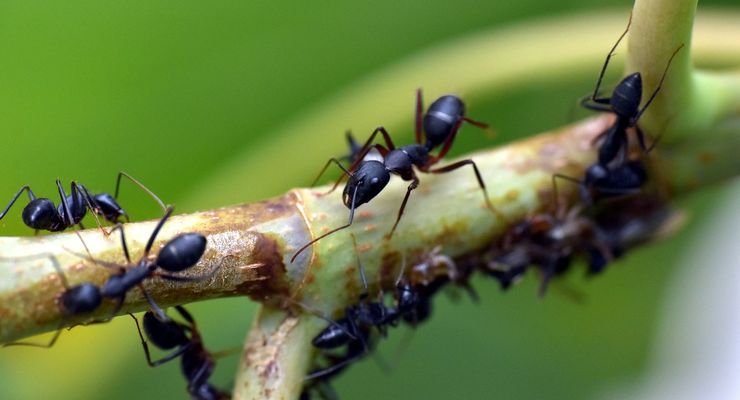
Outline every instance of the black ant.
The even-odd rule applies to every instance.
[[[36,230],[46,230],[52,232],[59,232],[77,224],[82,230],[84,227],[81,222],[89,209],[92,213],[98,225],[102,227],[97,216],[101,216],[106,220],[112,223],[118,223],[121,216],[128,222],[129,216],[117,201],[120,186],[121,178],[126,177],[152,197],[165,211],[165,204],[149,189],[131,176],[124,172],[118,172],[115,195],[113,196],[107,193],[92,194],[81,184],[75,181],[71,181],[71,190],[70,195],[66,194],[60,180],[56,180],[59,195],[61,200],[59,206],[55,206],[52,200],[45,198],[37,198],[29,186],[25,185],[19,190],[0,214],[1,220],[25,190],[29,198],[29,202],[22,211],[22,219],[26,226]],[[106,236],[110,233],[102,229]]]
[[[182,372],[188,382],[187,391],[194,400],[230,399],[230,394],[215,387],[208,382],[213,372],[215,365],[214,356],[204,347],[202,338],[197,328],[194,318],[183,306],[174,307],[187,323],[178,322],[167,317],[163,319],[158,318],[153,312],[149,311],[144,314],[143,321],[145,335],[155,346],[163,350],[175,349],[173,352],[156,361],[152,361],[150,352],[147,342],[142,334],[138,319],[133,314],[129,314],[134,319],[149,367],[156,367],[181,356],[181,366]]]
[[[343,191],[343,203],[350,211],[348,223],[321,235],[301,247],[291,258],[291,263],[304,250],[319,240],[338,231],[351,226],[356,208],[370,201],[381,192],[390,180],[391,174],[396,174],[406,181],[411,181],[399,209],[396,220],[387,237],[392,236],[402,216],[411,192],[418,186],[419,180],[414,170],[415,166],[420,172],[437,174],[449,172],[469,164],[474,170],[488,208],[494,210],[488,197],[485,184],[475,162],[471,159],[462,160],[443,167],[432,169],[449,151],[462,123],[467,122],[485,130],[489,125],[465,117],[465,105],[459,97],[451,95],[442,96],[432,103],[425,114],[421,114],[423,107],[421,88],[417,92],[415,130],[415,144],[396,147],[387,131],[381,126],[375,129],[356,156],[351,166],[347,169],[335,158],[329,159],[319,174],[319,178],[331,163],[335,163],[349,179]],[[385,160],[365,160],[365,155],[372,149],[377,149]],[[386,146],[372,143],[378,133],[382,133]],[[429,155],[431,151],[441,145],[441,149],[436,156]],[[345,176],[341,177],[330,191],[335,189]],[[422,145],[422,132],[425,136],[425,141]]]
[[[204,254],[207,242],[203,235],[196,233],[187,233],[181,234],[171,240],[162,247],[155,260],[149,260],[148,255],[161,228],[174,211],[171,205],[158,223],[149,238],[142,256],[136,264],[132,263],[130,257],[122,225],[117,225],[113,230],[120,230],[123,250],[127,262],[127,266],[93,260],[97,264],[118,268],[118,273],[111,275],[101,287],[89,282],[70,287],[58,263],[54,262],[54,266],[65,289],[60,296],[59,302],[63,315],[67,317],[88,313],[97,309],[105,298],[116,300],[116,304],[108,319],[94,322],[106,322],[113,318],[119,311],[129,290],[138,286],[153,309],[161,316],[165,315],[141,284],[144,280],[154,276],[173,281],[194,281],[206,279],[216,272],[216,269],[203,276],[185,276],[168,274],[184,271],[194,266]],[[58,337],[65,321],[62,321],[57,332],[47,345],[19,342],[4,345],[28,345],[38,347],[52,347]],[[160,268],[168,273],[158,272]]]
[[[604,112],[613,112],[617,118],[611,127],[596,137],[597,140],[604,138],[599,148],[597,161],[588,168],[582,181],[562,174],[554,174],[553,185],[556,177],[579,184],[581,200],[587,205],[591,205],[595,198],[616,196],[638,192],[647,179],[644,163],[639,160],[628,160],[629,148],[627,137],[627,129],[634,128],[641,148],[647,155],[654,148],[658,140],[654,140],[650,147],[646,146],[644,134],[636,123],[656,97],[661,88],[673,59],[683,46],[679,46],[669,59],[658,85],[644,106],[640,108],[642,96],[642,78],[639,72],[633,73],[622,80],[614,90],[612,96],[607,98],[597,97],[608,64],[616,48],[628,31],[631,23],[631,15],[627,27],[609,52],[600,73],[593,94],[581,101],[581,105],[592,110]],[[616,159],[621,153],[621,160]]]

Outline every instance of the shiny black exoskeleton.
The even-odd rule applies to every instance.
[[[173,281],[194,281],[206,279],[216,272],[216,269],[203,276],[185,276],[169,274],[186,270],[194,266],[204,254],[207,242],[205,236],[195,233],[184,233],[177,236],[163,246],[155,260],[150,260],[148,255],[160,230],[172,213],[173,207],[168,207],[164,216],[158,223],[148,240],[143,254],[137,263],[132,263],[129,253],[122,225],[118,225],[113,229],[121,231],[122,248],[128,264],[122,265],[92,260],[108,267],[117,268],[118,272],[110,276],[103,285],[99,287],[92,283],[88,282],[70,287],[63,273],[55,262],[54,265],[65,289],[60,296],[59,303],[63,314],[67,316],[81,315],[96,310],[105,298],[116,301],[114,309],[111,313],[109,318],[99,322],[107,321],[117,314],[121,307],[129,290],[138,286],[144,294],[153,310],[161,317],[164,313],[150,296],[141,284],[144,280],[154,276]],[[47,345],[31,345],[39,347],[51,347],[57,339],[60,330]],[[12,344],[25,344],[20,342]],[[167,272],[159,272],[160,269]]]
[[[304,245],[291,257],[291,263],[304,250],[317,241],[340,230],[347,228],[352,224],[355,209],[371,200],[383,190],[390,180],[391,173],[397,175],[405,181],[410,181],[407,191],[399,209],[396,220],[388,236],[392,236],[402,216],[412,190],[418,187],[419,181],[414,168],[425,173],[445,173],[467,165],[472,166],[488,207],[493,210],[483,180],[475,162],[471,159],[462,160],[440,168],[431,168],[447,154],[462,123],[467,122],[482,128],[487,128],[486,124],[464,117],[465,108],[463,102],[458,97],[450,95],[439,97],[429,108],[426,113],[422,114],[423,108],[421,90],[417,90],[415,133],[416,144],[396,147],[387,131],[382,126],[375,129],[358,153],[353,152],[354,163],[347,169],[335,158],[330,159],[321,171],[320,176],[332,162],[342,169],[349,179],[343,191],[343,203],[350,211],[348,223],[323,234]],[[377,149],[384,160],[365,160],[365,155],[372,149]],[[385,146],[372,143],[379,132],[385,141]],[[437,155],[433,156],[429,153],[438,146],[442,146]],[[422,144],[422,133],[426,137]],[[341,177],[334,188],[341,182]]]
[[[165,209],[163,202],[152,192],[142,184],[132,177],[124,172],[119,172],[117,179],[116,190],[114,197],[107,193],[91,194],[86,187],[75,181],[71,182],[71,190],[68,196],[64,190],[61,181],[57,178],[56,183],[60,198],[60,204],[56,207],[51,199],[45,198],[37,198],[28,185],[23,186],[0,214],[0,220],[4,217],[23,192],[27,192],[29,202],[22,211],[22,218],[25,225],[37,231],[42,230],[54,232],[62,231],[77,224],[83,229],[81,222],[89,209],[93,213],[99,226],[98,216],[102,216],[105,220],[117,224],[122,217],[129,222],[129,216],[117,201],[121,178],[126,177],[155,199],[161,207]]]
[[[596,87],[592,95],[580,103],[591,110],[615,113],[616,121],[596,139],[602,139],[599,146],[597,161],[586,170],[584,178],[580,180],[560,174],[554,175],[553,179],[562,178],[579,184],[581,199],[585,205],[592,205],[598,198],[619,196],[638,192],[647,180],[647,174],[642,161],[629,159],[629,144],[627,134],[627,129],[634,128],[640,146],[645,153],[649,153],[658,141],[654,140],[650,147],[646,146],[644,136],[637,123],[640,117],[658,94],[673,59],[683,45],[676,49],[667,64],[658,85],[644,106],[640,108],[642,96],[642,81],[640,73],[633,73],[622,80],[614,90],[612,96],[607,98],[598,97],[602,79],[610,59],[618,45],[629,29],[629,24],[607,56],[598,79]]]
[[[611,97],[599,97],[599,92],[605,71],[616,48],[629,29],[631,21],[631,15],[627,27],[613,47],[607,56],[598,78],[596,86],[592,95],[582,100],[581,105],[591,110],[615,113],[616,119],[611,127],[597,138],[603,139],[598,151],[598,163],[606,166],[617,159],[621,152],[622,159],[626,160],[629,150],[629,145],[627,135],[627,131],[630,127],[635,129],[639,145],[646,153],[651,150],[645,143],[645,136],[637,124],[638,120],[655,98],[660,90],[673,58],[683,46],[679,47],[670,58],[658,85],[642,108],[640,106],[643,91],[642,78],[639,72],[632,73],[623,79],[614,89]]]
[[[159,319],[152,311],[145,313],[143,320],[144,331],[148,339],[157,347],[166,351],[175,349],[173,352],[158,360],[152,361],[150,350],[142,332],[137,319],[132,315],[136,325],[149,367],[156,367],[179,357],[181,361],[181,370],[188,383],[187,390],[193,400],[207,400],[230,399],[230,394],[217,388],[209,383],[209,379],[213,373],[215,366],[214,356],[204,347],[201,335],[191,314],[183,306],[175,306],[176,309],[186,323],[178,322],[169,318]]]

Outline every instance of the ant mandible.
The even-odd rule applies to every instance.
[[[144,331],[148,339],[157,347],[163,350],[177,349],[157,361],[152,361],[150,350],[142,332],[138,319],[132,314],[128,314],[134,319],[149,367],[156,367],[181,356],[181,370],[188,383],[187,391],[194,400],[206,400],[227,399],[231,398],[230,394],[219,389],[212,385],[208,381],[212,374],[215,366],[214,356],[204,347],[202,338],[192,315],[182,306],[175,307],[186,323],[178,322],[169,318],[160,319],[151,311],[146,312],[143,318]]]
[[[417,189],[419,181],[413,167],[422,172],[435,174],[446,173],[470,164],[474,171],[488,208],[494,210],[488,196],[485,184],[475,162],[471,159],[461,160],[440,168],[431,168],[447,154],[462,123],[466,122],[483,129],[489,128],[487,124],[465,117],[465,105],[459,97],[452,95],[446,95],[439,98],[432,103],[424,115],[421,89],[418,88],[416,101],[415,136],[415,144],[396,147],[383,125],[375,129],[357,154],[353,149],[354,162],[347,170],[335,157],[328,160],[316,180],[321,176],[331,163],[335,163],[344,173],[331,190],[335,189],[346,175],[349,179],[343,191],[343,203],[350,211],[348,223],[323,234],[302,246],[291,258],[291,263],[303,251],[314,243],[338,231],[351,226],[356,208],[370,201],[381,192],[390,180],[391,174],[395,174],[410,182],[393,226],[387,237],[392,236],[402,216],[412,190]],[[365,155],[372,149],[377,149],[384,158],[383,162],[376,160],[365,160]],[[379,132],[387,145],[371,144]],[[429,152],[442,145],[437,155],[433,157]],[[422,132],[425,136],[425,141],[422,145]]]
[[[196,233],[186,233],[178,235],[163,246],[155,260],[149,260],[148,255],[161,228],[174,211],[171,205],[158,223],[149,238],[142,256],[136,264],[132,263],[130,257],[122,225],[117,225],[113,230],[120,230],[123,251],[128,264],[125,266],[93,259],[96,264],[120,269],[118,273],[111,275],[105,283],[100,287],[90,282],[83,283],[75,286],[70,286],[55,258],[51,259],[65,289],[59,297],[60,308],[65,317],[75,316],[91,312],[97,309],[105,298],[116,300],[116,304],[109,317],[96,323],[106,322],[113,318],[119,311],[129,290],[138,286],[157,315],[164,316],[165,314],[141,284],[144,280],[154,276],[173,281],[196,281],[206,279],[217,271],[218,266],[207,274],[200,276],[185,276],[168,274],[181,272],[194,266],[204,254],[207,242],[203,235]],[[65,322],[63,319],[56,333],[46,345],[22,342],[7,343],[3,346],[24,345],[47,348],[53,346],[58,337]],[[158,268],[167,272],[158,272]]]
[[[114,197],[107,193],[92,194],[81,184],[75,181],[70,182],[71,192],[69,196],[64,191],[61,181],[57,178],[56,183],[61,202],[57,207],[50,198],[37,198],[29,186],[24,184],[0,214],[1,220],[25,190],[29,198],[29,202],[22,211],[22,219],[25,225],[35,230],[44,230],[52,232],[59,232],[78,224],[81,229],[85,229],[81,222],[89,209],[92,213],[98,225],[106,236],[111,233],[103,229],[98,216],[102,216],[106,220],[112,223],[118,223],[121,216],[128,222],[129,216],[117,201],[120,186],[121,178],[126,177],[148,194],[166,211],[166,206],[151,190],[125,172],[119,172]]]

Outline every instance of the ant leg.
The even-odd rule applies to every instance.
[[[418,187],[419,181],[418,177],[414,173],[413,179],[409,186],[408,185],[407,190],[397,215],[397,218],[390,232],[386,237],[386,239],[390,239],[394,232],[402,216],[408,200],[412,190],[416,189]]]
[[[171,215],[173,211],[173,206],[167,206],[165,213],[158,223],[150,236],[145,248],[142,258],[145,258],[148,254],[152,247],[155,239],[161,229],[166,221],[168,220]]]
[[[610,60],[614,53],[617,47],[621,41],[626,35],[629,30],[632,20],[632,13],[630,13],[628,23],[625,29],[611,49],[606,58],[599,75],[596,86],[593,93],[590,98],[590,100],[599,103],[606,99],[601,99],[597,98],[604,75]],[[585,108],[591,108],[584,104],[584,100],[582,100],[581,103]]]
[[[156,367],[172,360],[183,354],[183,353],[189,349],[191,343],[188,343],[182,346],[177,350],[170,354],[156,361],[152,361],[150,351],[147,343],[141,331],[138,319],[132,314],[130,313],[128,314],[134,319],[141,342],[142,346],[144,350],[148,365],[151,367]]]
[[[668,62],[662,75],[658,85],[648,100],[645,104],[639,111],[635,117],[630,121],[630,125],[635,125],[641,116],[655,98],[661,88],[670,66],[673,60],[676,55],[684,46],[682,43],[673,53]]]
[[[1,219],[6,215],[8,211],[17,200],[23,191],[27,191],[30,201],[32,201],[36,199],[36,197],[28,185],[24,185],[15,195],[13,198],[5,208],[1,213],[0,211],[0,219]]]
[[[369,289],[368,288],[368,284],[363,264],[362,264],[357,247],[356,236],[351,233],[351,235],[358,265],[359,272],[361,281],[363,286],[363,291],[360,295],[361,300],[367,297]]]
[[[368,139],[364,144],[361,150],[358,154],[356,159],[349,168],[349,171],[353,171],[357,168],[364,158],[372,148],[371,144],[378,133],[382,134],[388,150],[394,150],[395,146],[389,134],[383,126],[378,126],[373,132]]]
[[[86,204],[87,210],[88,208],[96,221],[96,223],[101,231],[106,237],[109,236],[112,231],[108,231],[104,229],[100,220],[98,216],[98,211],[101,207],[94,205],[98,203],[94,199],[90,194],[86,187],[80,184],[75,181],[71,181],[71,190],[73,199],[77,199],[76,194],[81,193],[82,197]],[[80,221],[79,225],[81,229],[85,229]]]
[[[56,331],[50,340],[45,344],[36,343],[30,342],[12,342],[3,344],[2,347],[22,346],[42,348],[51,348],[55,343],[59,337],[61,333],[64,326],[64,320],[59,325]]]
[[[161,199],[152,191],[136,179],[127,173],[119,170],[117,177],[116,187],[114,197],[117,201],[118,197],[119,191],[122,176],[125,177],[135,184],[156,201],[165,213],[167,212],[167,208]],[[125,214],[127,222],[129,221],[127,213]]]
[[[416,94],[416,100],[415,123],[415,140],[417,144],[422,144],[423,115],[423,110],[422,89],[418,87]]]
[[[67,218],[67,224],[71,227],[74,223],[74,221],[71,213],[69,204],[67,202],[67,197],[62,185],[61,181],[57,178],[56,182],[58,189],[59,194],[61,198],[61,203],[64,213]],[[77,203],[76,202],[76,197],[73,193],[73,204]]]
[[[164,279],[173,281],[182,282],[191,282],[204,281],[209,279],[213,277],[218,271],[221,267],[223,263],[218,263],[212,270],[205,274],[192,276],[188,276],[174,275],[163,273],[156,272],[154,275]],[[245,266],[245,268],[254,267],[264,265],[263,263],[254,263]]]
[[[478,168],[474,161],[471,159],[466,159],[454,163],[440,168],[434,169],[427,171],[434,174],[445,173],[459,168],[469,164],[473,167],[478,182],[481,189],[483,193],[486,204],[489,209],[500,218],[506,221],[506,218],[495,208],[493,206],[489,198],[486,187]]]
[[[348,354],[344,356],[339,358],[340,362],[335,363],[330,366],[311,373],[306,376],[305,380],[310,380],[318,378],[329,375],[330,376],[335,374],[343,369],[348,365],[358,360],[367,353],[367,347],[365,347],[359,349],[363,351],[352,351],[348,350]],[[362,340],[363,344],[366,341]]]
[[[343,174],[340,178],[335,184],[332,189],[325,194],[331,193],[332,191],[336,189],[341,181],[345,176],[350,176],[353,174],[345,168],[336,158],[330,158],[323,167],[320,172],[312,182],[310,186],[311,187],[315,186],[318,181],[321,177],[326,171],[333,161],[343,172]]]
[[[161,321],[169,321],[171,320],[160,306],[156,302],[147,291],[142,284],[137,284],[138,287],[146,299],[154,313],[157,319]]]
[[[350,209],[350,213],[348,223],[323,234],[305,244],[305,245],[298,249],[295,254],[291,257],[290,262],[293,263],[299,254],[316,242],[338,231],[346,228],[352,225],[355,209],[355,200],[359,186],[355,188],[352,198],[352,201]]]
[[[181,305],[178,305],[174,307],[178,312],[190,325],[193,330],[196,326],[196,324],[194,319],[190,313]]]
[[[590,110],[601,112],[613,112],[611,106],[609,106],[610,98],[604,98],[592,99],[588,97],[584,97],[580,101],[581,106]]]
[[[445,140],[441,149],[437,155],[431,158],[427,163],[427,165],[431,165],[437,162],[444,157],[451,147],[453,141],[456,136],[463,121],[463,119],[461,118],[456,121],[449,134]]]
[[[122,247],[123,252],[128,264],[131,264],[131,260],[130,255],[128,248],[123,225],[119,223],[120,224],[117,224],[112,228],[110,232],[111,234],[117,230],[120,230],[121,237]]]
[[[553,194],[555,201],[556,211],[560,211],[560,206],[559,202],[560,198],[558,191],[558,188],[556,179],[558,178],[569,182],[574,183],[580,187],[584,187],[583,182],[575,178],[565,175],[558,173],[552,175]]]

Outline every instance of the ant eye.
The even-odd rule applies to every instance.
[[[370,184],[373,185],[373,186],[378,184],[379,180],[379,178],[375,177],[370,180]]]

